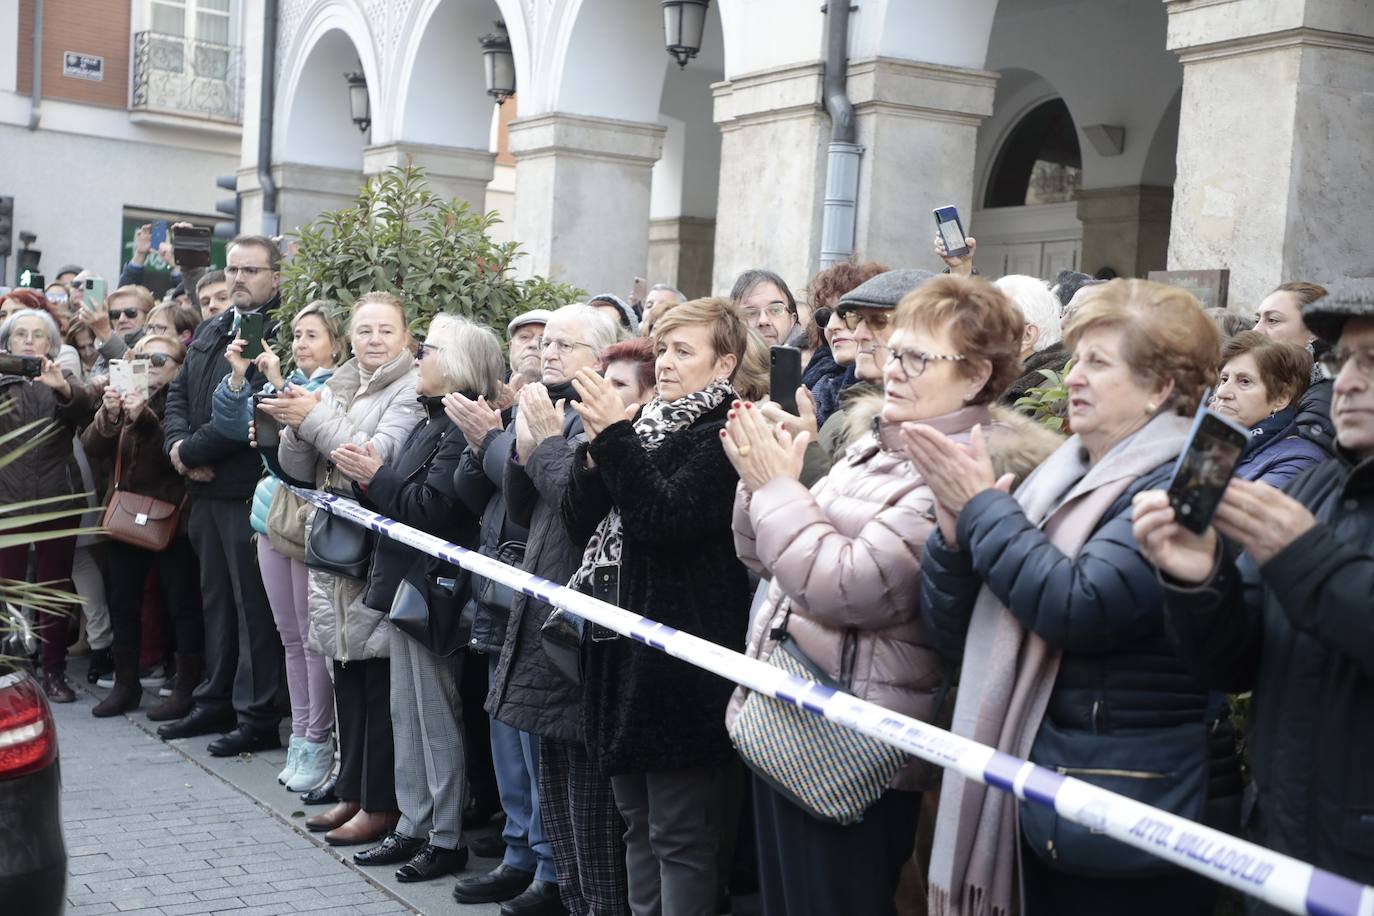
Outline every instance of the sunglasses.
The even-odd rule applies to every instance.
[[[141,312],[140,308],[134,307],[122,309],[111,309],[109,313],[112,320],[121,317],[129,319],[134,319],[138,317]]]
[[[882,333],[892,322],[892,315],[886,311],[878,310],[862,310],[852,309],[842,313],[841,318],[847,328],[852,331],[857,329],[859,323],[866,323],[870,331],[874,333]]]
[[[158,352],[145,355],[139,358],[146,359],[153,367],[160,368],[164,367],[169,362],[175,363],[177,362],[174,358],[167,354]]]

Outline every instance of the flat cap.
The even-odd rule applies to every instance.
[[[1349,318],[1365,318],[1374,319],[1374,277],[1342,277],[1326,285],[1328,295],[1302,307],[1303,321],[1311,331],[1323,340],[1333,345],[1337,343],[1345,323]]]
[[[547,324],[552,317],[552,312],[544,309],[533,309],[517,316],[508,323],[508,336],[513,335],[514,331],[525,325],[532,324]]]
[[[838,312],[842,313],[858,308],[894,309],[903,297],[936,275],[928,271],[919,269],[893,269],[877,275],[842,295],[836,307]]]

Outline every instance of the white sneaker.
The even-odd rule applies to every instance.
[[[312,742],[302,737],[297,760],[297,768],[293,777],[286,785],[287,790],[294,792],[303,792],[311,790],[323,784],[329,777],[333,769],[334,753],[332,741],[328,738],[321,742]]]
[[[305,742],[305,738],[292,735],[289,741],[286,765],[276,778],[279,783],[285,785],[293,779],[298,769],[302,747]]]

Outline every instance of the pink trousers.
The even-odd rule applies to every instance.
[[[287,681],[292,713],[292,735],[320,743],[328,738],[334,724],[334,695],[328,660],[308,647],[307,568],[303,562],[286,557],[274,548],[267,537],[259,535],[257,539],[259,565],[264,586],[285,652]]]

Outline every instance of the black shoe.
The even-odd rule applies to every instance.
[[[158,689],[158,696],[164,698],[171,697],[175,691],[177,680],[176,674],[174,673],[166,678]]]
[[[356,864],[365,866],[390,865],[408,861],[427,845],[425,839],[409,837],[393,831],[383,839],[380,844],[370,849],[354,854],[353,858]]]
[[[406,864],[396,871],[395,876],[398,881],[405,883],[425,881],[444,876],[463,870],[466,866],[469,856],[467,848],[447,849],[426,843]]]
[[[502,904],[499,910],[500,916],[566,916],[567,912],[560,899],[558,885],[554,882],[534,880],[525,891],[518,896]]]
[[[491,835],[470,838],[468,844],[473,855],[478,858],[491,859],[499,859],[503,857],[506,847],[503,837],[499,833]]]
[[[301,802],[306,805],[322,805],[327,804],[332,805],[337,803],[338,799],[334,791],[336,778],[331,778],[322,785],[299,795]]]
[[[86,678],[88,684],[95,685],[100,678],[112,675],[114,667],[112,653],[110,648],[94,649],[90,653]]]
[[[463,811],[463,830],[474,830],[488,823],[497,814],[503,812],[498,801],[490,801],[484,802],[470,801]]]
[[[282,746],[277,729],[262,729],[244,725],[240,725],[227,734],[211,742],[207,749],[212,756],[221,757],[228,757],[250,752],[278,749]]]
[[[186,717],[159,727],[157,735],[164,740],[172,740],[214,734],[223,734],[235,729],[236,719],[233,709],[223,710],[215,710],[198,706]]]
[[[517,897],[529,887],[534,880],[534,873],[517,869],[502,863],[485,875],[476,875],[460,879],[453,891],[453,898],[460,903],[488,903],[508,901]]]

